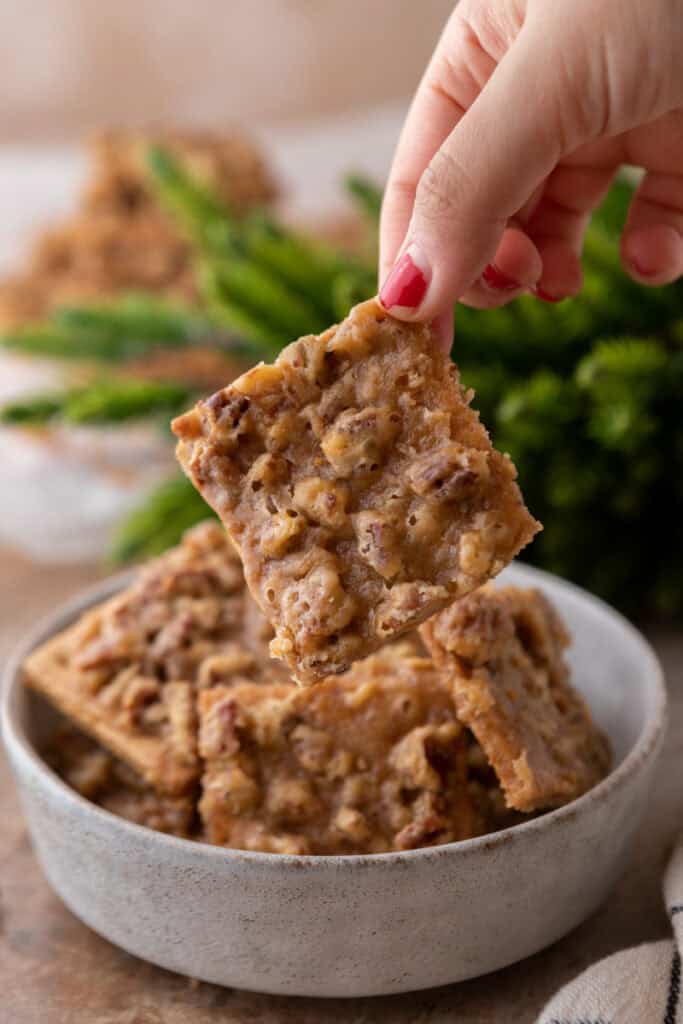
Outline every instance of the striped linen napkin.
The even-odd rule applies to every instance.
[[[647,944],[618,952],[592,966],[559,991],[541,1013],[536,1024],[683,1024],[682,972],[681,957],[683,950],[683,836],[672,854],[665,874],[663,886],[665,902],[672,924],[674,938]]]

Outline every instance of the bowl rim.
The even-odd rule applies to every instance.
[[[24,659],[36,646],[67,626],[80,614],[121,590],[137,575],[138,569],[119,572],[81,590],[47,614],[20,640],[8,658],[1,676],[0,731],[14,770],[16,761],[33,770],[54,797],[91,816],[104,828],[120,829],[140,841],[166,849],[228,863],[238,861],[280,871],[310,869],[317,871],[403,867],[410,863],[441,859],[448,856],[473,854],[526,838],[570,822],[594,804],[603,802],[643,769],[658,751],[664,737],[667,694],[662,666],[652,646],[633,624],[606,602],[568,580],[520,562],[513,564],[530,586],[548,583],[593,606],[601,615],[609,617],[628,634],[640,650],[653,700],[640,732],[624,759],[603,780],[575,800],[518,824],[477,837],[429,847],[379,853],[320,855],[285,854],[239,850],[166,834],[127,820],[97,805],[75,791],[54,772],[35,749],[19,722],[17,692],[22,687],[21,666]]]

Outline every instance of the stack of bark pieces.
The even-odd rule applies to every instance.
[[[329,854],[405,849],[468,838],[523,820],[526,814],[568,802],[599,781],[609,767],[608,746],[570,682],[563,654],[569,640],[554,610],[539,592],[507,588],[479,590],[433,618],[421,632],[435,657],[431,658],[417,633],[388,645],[343,674],[307,689],[296,686],[280,663],[267,657],[271,629],[246,590],[238,558],[219,524],[208,522],[188,533],[181,545],[147,566],[127,590],[85,614],[77,623],[33,653],[25,664],[25,680],[65,714],[68,722],[51,743],[45,755],[70,785],[108,810],[155,829],[233,847],[274,852]]]

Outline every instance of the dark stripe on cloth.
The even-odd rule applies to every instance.
[[[586,1017],[576,1018],[553,1018],[547,1021],[546,1024],[612,1024],[612,1020],[607,1020],[601,1016],[598,1018],[590,1018]]]
[[[681,960],[679,952],[676,950],[673,955],[671,965],[668,997],[665,1014],[663,1020],[663,1024],[676,1024],[678,1015],[677,1012],[679,1004],[681,979]]]

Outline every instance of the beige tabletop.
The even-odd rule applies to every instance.
[[[522,1024],[532,1024],[548,995],[594,960],[626,946],[667,935],[668,928],[660,895],[660,871],[677,830],[683,826],[683,790],[680,767],[683,753],[683,635],[662,627],[649,631],[667,671],[671,700],[670,726],[665,751],[630,866],[608,902],[580,928],[547,951],[496,974],[456,986],[393,998],[324,1001],[261,996],[197,983],[138,961],[99,938],[71,915],[49,889],[34,858],[5,761],[0,761],[0,1020],[5,1024],[286,1024]],[[16,556],[0,551],[0,662],[20,634],[59,601],[99,575],[95,568],[50,569],[32,566]]]

